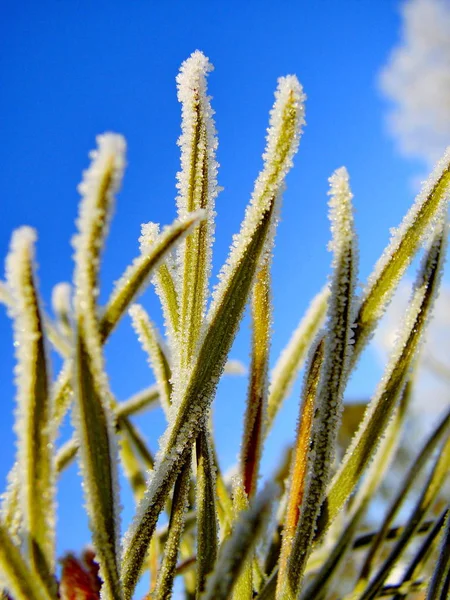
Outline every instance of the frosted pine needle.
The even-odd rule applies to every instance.
[[[90,153],[92,161],[90,168],[86,170],[78,189],[82,197],[77,225],[79,232],[74,238],[76,271],[74,276],[76,289],[76,295],[75,300],[78,310],[88,302],[87,296],[94,292],[94,296],[98,295],[97,282],[100,254],[107,232],[109,223],[114,206],[114,197],[120,185],[125,165],[125,151],[126,145],[123,137],[112,133],[107,133],[97,137],[98,148]]]
[[[239,576],[236,581],[233,587],[233,595],[231,600],[250,600],[253,596],[253,587],[252,574],[253,552],[250,552],[247,558]],[[235,524],[238,522],[240,514],[249,508],[249,504],[248,497],[245,491],[241,476],[235,476],[232,481],[233,515]]]
[[[179,552],[179,548],[184,527],[189,498],[191,463],[191,456],[189,455],[184,466],[175,483],[167,538],[164,547],[164,553],[162,562],[159,569],[156,585],[156,589],[152,596],[155,600],[163,600],[170,598],[172,589],[177,557]]]
[[[264,166],[255,183],[254,190],[238,235],[234,236],[229,256],[224,266],[219,273],[219,282],[213,293],[213,303],[207,315],[210,321],[225,292],[228,281],[232,272],[237,269],[241,260],[246,247],[252,238],[252,234],[261,221],[262,216],[280,197],[284,188],[284,181],[287,174],[293,165],[293,158],[297,151],[304,122],[304,104],[306,97],[300,84],[295,76],[287,76],[279,79],[277,89],[275,93],[275,102],[270,114],[270,120],[268,132],[266,138],[266,148],[263,155]],[[273,243],[273,231],[267,240],[265,251],[270,253]]]
[[[148,315],[141,305],[135,304],[130,308],[129,313],[132,320],[133,326],[144,349],[148,355],[151,367],[155,375],[158,384],[160,401],[165,413],[169,413],[170,406],[171,384],[170,386],[171,373],[166,354],[165,355],[163,344],[155,327]]]
[[[245,491],[250,499],[256,491],[266,423],[268,392],[268,375],[272,319],[271,314],[271,295],[270,260],[266,256],[254,282],[251,306],[252,324],[252,340],[251,363],[247,396],[247,405],[244,420],[244,428],[240,455],[241,472]]]
[[[357,254],[356,241],[353,227],[352,198],[346,168],[340,168],[330,177],[330,216],[332,236],[330,248],[333,252],[333,272],[329,303],[327,329],[324,340],[324,358],[317,393],[315,407],[316,415],[312,430],[313,449],[308,458],[308,475],[301,512],[290,555],[286,577],[279,582],[279,597],[284,598],[283,594],[297,596],[307,559],[311,550],[311,545],[321,504],[324,497],[334,457],[337,435],[342,408],[343,395],[351,350]]]
[[[108,133],[97,137],[98,148],[90,153],[92,161],[91,166],[83,173],[83,180],[77,188],[82,197],[77,224],[78,232],[73,241],[75,252],[75,269],[74,276],[75,290],[74,305],[77,324],[86,340],[90,355],[92,367],[94,368],[98,382],[105,379],[103,372],[103,360],[101,354],[101,343],[97,322],[97,306],[99,267],[100,257],[114,205],[115,195],[120,185],[125,165],[125,140],[119,135]]]
[[[176,272],[176,267],[173,252],[168,252],[164,261],[159,266],[152,280],[155,287],[156,292],[160,299],[163,311],[165,324],[168,340],[172,355],[172,360],[174,364],[179,364],[179,345],[178,341],[179,325],[179,314],[180,282]],[[155,223],[149,222],[141,225],[141,235],[139,239],[141,252],[144,253],[148,252],[160,233],[159,225]]]
[[[381,273],[386,270],[393,256],[398,249],[406,233],[411,230],[420,219],[425,217],[427,205],[435,204],[434,210],[431,214],[431,205],[429,209],[430,213],[428,217],[431,226],[417,233],[419,243],[431,238],[432,234],[442,218],[450,198],[450,146],[435,166],[432,173],[424,183],[420,192],[416,198],[414,203],[398,228],[392,229],[392,236],[389,244],[377,263],[373,272],[368,280],[366,294],[367,296],[376,283]]]
[[[217,167],[215,156],[217,141],[213,118],[213,112],[207,92],[207,74],[213,70],[213,66],[202,52],[196,50],[181,66],[177,79],[177,89],[178,99],[182,106],[182,132],[178,142],[181,149],[181,170],[177,175],[177,186],[179,193],[177,199],[177,204],[180,217],[186,217],[188,212],[201,208],[207,208],[210,220],[214,215],[214,200],[219,190],[216,183]]]
[[[40,573],[29,566],[12,539],[4,525],[0,522],[0,573],[1,577],[0,584],[17,599],[36,600],[53,600],[55,597],[54,593],[50,592],[40,580]],[[2,592],[3,598],[10,598],[3,590]]]
[[[319,384],[324,352],[324,341],[322,339],[317,341],[311,350],[309,364],[307,365],[296,437],[293,449],[287,490],[286,507],[282,536],[282,541],[279,559],[278,585],[279,591],[284,587],[288,562],[304,496],[310,458],[310,453],[313,449],[312,432],[317,390]]]
[[[177,199],[178,213],[180,218],[186,217],[190,212],[200,209],[206,210],[206,219],[180,245],[178,249],[180,300],[179,344],[180,370],[175,381],[182,380],[191,361],[202,330],[208,294],[208,284],[211,268],[211,249],[214,232],[214,203],[219,190],[217,183],[217,163],[215,157],[217,142],[210,99],[207,95],[207,75],[213,68],[207,58],[197,50],[182,65],[177,79],[178,99],[182,105],[182,133],[178,141],[181,151],[181,170],[177,176],[177,186],[179,193]]]
[[[110,134],[97,137],[98,149],[91,153],[92,163],[78,189],[82,195],[79,218],[77,222],[79,233],[74,237],[75,257],[75,297],[74,301],[76,329],[75,344],[75,364],[73,385],[76,400],[73,420],[80,443],[81,466],[90,525],[104,586],[105,597],[109,600],[121,600],[122,595],[119,577],[120,535],[119,498],[117,463],[117,450],[108,381],[104,368],[97,309],[98,282],[100,257],[114,203],[114,196],[120,184],[124,165],[125,142],[121,136]]]
[[[147,246],[147,242],[142,242],[141,236],[141,247],[146,251],[135,258],[131,264],[116,283],[102,315],[100,328],[102,341],[105,341],[129,306],[139,294],[143,292],[155,270],[172,250],[174,245],[180,242],[205,216],[204,210],[199,210],[192,213],[184,220],[176,220],[169,226],[164,228],[151,246]]]
[[[240,513],[232,535],[227,540],[219,557],[214,573],[208,578],[204,600],[227,600],[234,585],[245,566],[247,560],[268,523],[272,510],[272,506],[278,491],[276,484],[267,484],[254,500],[248,509]]]
[[[216,487],[216,476],[211,437],[206,419],[197,437],[195,446],[197,465],[196,499],[197,509],[197,594],[200,595],[204,590],[207,577],[214,567],[216,561],[218,549],[218,535]]]
[[[10,251],[6,263],[7,281],[13,300],[10,310],[13,318],[17,365],[15,370],[17,391],[17,418],[16,431],[18,438],[18,459],[17,476],[22,483],[19,494],[24,530],[27,538],[27,547],[31,564],[43,575],[46,585],[51,586],[50,574],[54,566],[54,557],[55,466],[52,454],[55,434],[55,429],[52,423],[53,409],[50,397],[48,366],[41,312],[36,288],[34,270],[34,243],[36,239],[36,232],[27,226],[13,232]],[[40,490],[37,498],[36,489]]]
[[[330,291],[327,285],[323,290],[314,298],[304,316],[293,333],[288,343],[280,355],[271,373],[267,413],[267,425],[266,434],[270,431],[274,420],[284,400],[288,396],[296,378],[307,355],[308,350],[321,327],[325,319]]]
[[[354,240],[355,236],[351,201],[353,197],[349,187],[349,176],[345,167],[341,167],[335,171],[329,180],[330,185],[330,189],[328,193],[330,197],[329,203],[332,239],[329,245],[329,250],[333,252],[334,265],[340,260],[348,245],[354,245]]]
[[[424,332],[431,313],[441,278],[448,232],[445,221],[441,220],[433,240],[424,259],[416,281],[414,292],[400,328],[397,334],[397,339],[384,374],[373,398],[367,408],[363,419],[354,437],[338,470],[331,481],[327,494],[327,515],[322,517],[319,530],[324,531],[333,520],[354,488],[355,484],[370,461],[393,411],[415,357],[424,337]]]

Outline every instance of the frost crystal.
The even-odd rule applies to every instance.
[[[52,304],[55,314],[61,314],[70,312],[71,287],[69,283],[63,282],[58,284],[53,288],[52,297]]]
[[[340,254],[344,245],[352,242],[354,238],[353,222],[353,218],[351,206],[351,201],[353,197],[349,187],[349,178],[348,173],[345,167],[341,167],[335,171],[333,175],[329,178],[330,188],[328,193],[331,197],[329,202],[331,227],[333,238],[329,245],[329,250],[333,251],[335,256]]]
[[[10,306],[13,302],[10,290],[9,291],[8,286],[5,282],[1,281],[0,282],[0,302],[2,302],[6,307]]]
[[[7,477],[7,487],[5,492],[0,495],[1,506],[0,511],[0,517],[1,521],[8,529],[9,533],[16,544],[20,546],[20,530],[22,523],[22,512],[20,509],[20,502],[19,493],[21,488],[19,474],[19,465],[16,461],[10,470]]]
[[[140,251],[143,254],[149,252],[160,232],[160,228],[159,224],[153,222],[149,222],[141,225],[141,236],[139,237]]]
[[[217,141],[213,118],[213,112],[207,92],[206,76],[214,69],[212,65],[202,52],[196,50],[181,66],[177,79],[178,99],[182,106],[182,133],[178,141],[181,151],[181,170],[177,175],[177,187],[179,191],[177,202],[180,217],[186,217],[188,212],[200,208],[207,208],[209,212],[209,218],[213,217],[214,200],[219,190],[216,183],[217,169],[217,164],[215,160],[215,152],[217,148]],[[202,198],[197,196],[195,192],[204,194],[207,199],[207,205],[202,205]],[[206,182],[207,190],[201,189]],[[195,154],[203,154],[201,158]]]

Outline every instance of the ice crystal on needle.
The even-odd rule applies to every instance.
[[[159,223],[149,222],[141,225],[141,235],[139,238],[139,249],[142,254],[149,252],[160,232],[160,228]]]
[[[181,170],[177,175],[177,186],[179,193],[177,197],[177,204],[180,217],[186,217],[188,212],[200,208],[208,209],[210,222],[208,226],[213,227],[214,207],[214,200],[219,191],[216,180],[218,166],[214,156],[217,148],[217,140],[213,117],[214,112],[211,107],[210,99],[207,95],[207,75],[213,70],[213,66],[202,52],[196,51],[182,64],[177,79],[177,97],[182,106],[182,132],[178,142],[181,149]]]
[[[65,282],[61,282],[53,287],[52,298],[52,304],[55,314],[66,314],[70,312],[71,298],[71,288],[70,284]]]
[[[8,307],[12,304],[12,298],[11,293],[6,282],[0,281],[0,300],[4,305]]]
[[[353,217],[351,205],[351,201],[353,197],[349,187],[349,176],[345,167],[341,167],[335,171],[329,180],[330,186],[329,194],[330,198],[329,202],[332,239],[329,245],[329,250],[333,251],[335,261],[338,260],[346,244],[352,243],[354,240]]]

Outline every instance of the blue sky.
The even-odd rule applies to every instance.
[[[273,267],[274,327],[272,354],[274,361],[314,294],[323,286],[330,271],[330,254],[325,250],[329,235],[327,216],[327,177],[342,164],[350,170],[361,256],[360,274],[363,282],[389,238],[389,228],[398,224],[413,199],[411,181],[419,166],[398,156],[384,126],[385,103],[377,90],[377,76],[399,34],[398,2],[372,0],[248,2],[102,2],[14,2],[3,0],[0,11],[0,137],[2,216],[0,223],[0,256],[7,254],[11,230],[25,223],[38,229],[37,249],[40,287],[45,304],[49,309],[52,285],[72,279],[72,238],[78,203],[77,186],[98,132],[115,131],[124,134],[128,143],[128,166],[104,256],[101,302],[108,296],[111,286],[138,251],[139,224],[151,220],[166,224],[175,218],[175,175],[179,167],[180,108],[176,96],[175,76],[182,61],[196,49],[202,49],[216,67],[209,80],[219,139],[219,184],[225,188],[217,200],[217,230],[214,254],[214,274],[225,259],[232,234],[237,230],[261,163],[265,131],[278,75],[297,73],[307,95],[305,131],[284,198]],[[121,400],[153,381],[127,317],[105,350],[112,389]],[[215,408],[216,430],[224,467],[228,467],[238,453],[246,380],[229,378],[221,385]],[[14,401],[12,336],[10,323],[0,306],[0,385],[2,402],[0,476],[1,488],[14,456],[12,425]],[[89,539],[75,467],[62,480],[59,551],[78,548]],[[299,389],[297,385],[271,437],[265,463],[267,470],[276,464],[276,450],[294,435]],[[380,372],[369,352],[349,389],[349,398],[368,397]],[[140,421],[154,451],[164,424],[161,415],[153,412]],[[247,363],[249,348],[249,327],[246,319],[231,356]],[[161,322],[158,304],[150,290],[142,302],[157,321]],[[125,521],[131,516],[130,493],[124,489]]]

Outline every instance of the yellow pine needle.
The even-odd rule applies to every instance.
[[[320,377],[320,372],[324,354],[324,343],[322,339],[317,345],[312,355],[311,362],[307,370],[304,393],[301,408],[296,440],[294,444],[288,494],[286,513],[284,521],[279,562],[278,581],[277,587],[280,594],[283,588],[287,574],[288,560],[298,522],[305,489],[309,455],[312,439],[312,430],[314,415],[315,400]]]
[[[241,469],[244,488],[248,497],[252,497],[256,491],[266,418],[267,407],[269,354],[270,348],[271,320],[270,273],[270,265],[269,258],[265,257],[263,264],[256,276],[252,298],[252,354],[246,412],[244,419],[244,429],[241,450]]]

